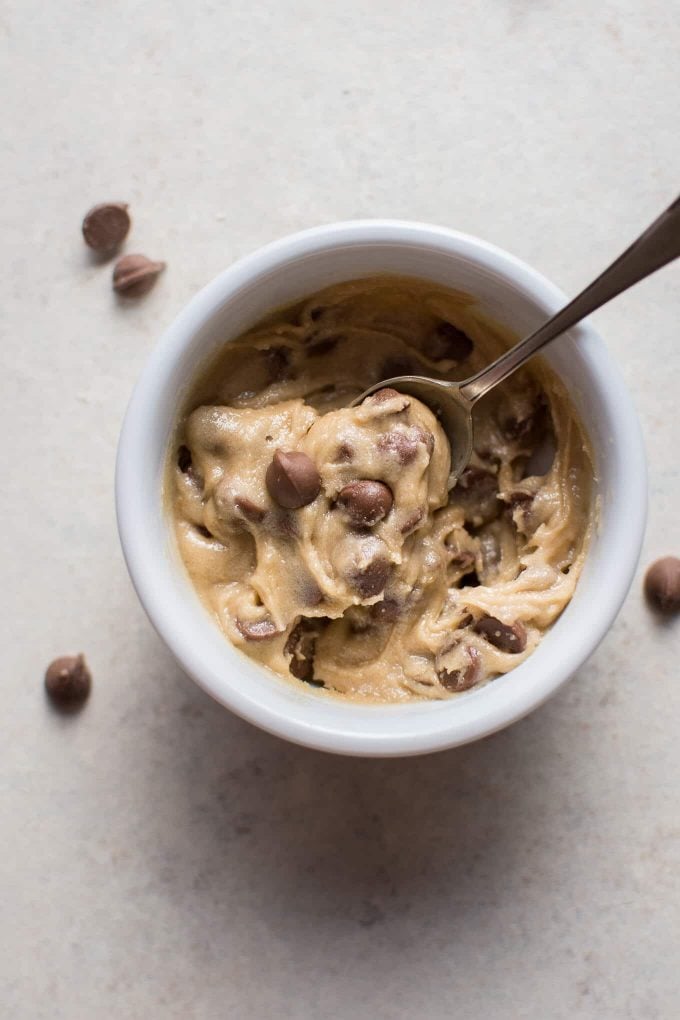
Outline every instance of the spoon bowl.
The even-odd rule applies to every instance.
[[[447,487],[451,489],[460,475],[468,464],[473,451],[473,437],[472,404],[461,391],[463,384],[424,377],[408,375],[390,378],[369,388],[354,401],[351,406],[355,406],[377,391],[389,387],[415,398],[430,408],[438,419],[449,442],[451,458],[451,467]]]

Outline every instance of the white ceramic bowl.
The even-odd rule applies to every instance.
[[[523,336],[565,303],[564,295],[534,270],[500,249],[455,231],[416,223],[377,220],[349,222],[315,228],[277,241],[234,264],[200,292],[170,326],[153,352],[135,388],[122,429],[117,459],[116,492],[118,523],[123,550],[136,591],[154,626],[188,674],[216,699],[250,722],[294,742],[333,752],[373,756],[412,755],[460,745],[495,732],[536,708],[580,667],[608,631],[628,591],[638,559],[646,513],[646,477],[644,453],[636,415],[617,368],[588,322],[559,339],[548,349],[547,358],[567,386],[589,434],[596,457],[597,491],[601,500],[600,520],[574,598],[530,658],[509,673],[451,700],[384,706],[358,705],[322,696],[311,687],[279,679],[233,648],[200,603],[180,561],[161,501],[162,474],[178,406],[200,363],[271,310],[343,280],[382,272],[412,275],[473,293],[487,313]]]

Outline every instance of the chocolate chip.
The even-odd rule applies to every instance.
[[[480,618],[474,625],[474,630],[481,635],[493,645],[502,651],[514,653],[522,652],[526,647],[526,630],[520,622],[516,622],[512,625],[506,624],[494,617],[486,615]]]
[[[127,235],[131,224],[127,203],[106,203],[94,206],[86,215],[82,224],[82,231],[85,242],[91,249],[105,254],[117,249]]]
[[[377,444],[378,448],[381,452],[389,455],[395,457],[400,464],[406,465],[412,462],[417,456],[419,445],[418,441],[401,431],[394,430],[380,436]]]
[[[351,582],[362,598],[372,598],[384,590],[389,575],[390,565],[385,559],[377,558],[360,571],[355,571],[350,577]]]
[[[248,640],[259,641],[270,639],[278,633],[277,629],[274,623],[269,617],[252,621],[236,619],[236,626],[242,636]]]
[[[391,387],[385,387],[373,393],[366,398],[366,400],[376,404],[382,403],[400,397],[401,395],[397,390]]]
[[[376,603],[370,607],[371,618],[378,624],[390,624],[395,622],[400,617],[402,609],[402,604],[398,599],[391,597],[386,597],[381,601]]]
[[[154,284],[158,276],[165,269],[165,263],[160,261],[154,261],[141,254],[128,254],[118,259],[114,267],[112,281],[113,289],[120,295],[124,297],[139,297],[147,293]]]
[[[532,406],[517,414],[505,419],[501,426],[502,432],[507,438],[517,441],[525,441],[544,431],[547,426],[549,418],[546,397],[542,394],[537,397]]]
[[[343,488],[338,495],[337,501],[353,523],[360,527],[369,527],[386,517],[393,505],[393,496],[389,487],[380,481],[368,480],[359,480],[350,483]]]
[[[339,338],[335,337],[323,339],[309,345],[306,349],[306,353],[308,357],[316,357],[325,355],[331,352],[337,346]]]
[[[475,564],[475,555],[469,550],[460,550],[453,555],[449,565],[455,570],[466,571]]]
[[[386,414],[399,414],[410,407],[410,401],[407,397],[391,387],[385,387],[368,396],[363,403],[369,403],[374,406],[378,406],[389,403],[393,406],[386,410]]]
[[[445,689],[453,693],[460,693],[471,688],[478,681],[481,671],[481,658],[477,649],[469,646],[466,650],[470,663],[464,670],[440,670],[437,675],[440,682]]]
[[[407,375],[416,375],[420,373],[420,365],[415,359],[406,355],[398,355],[386,359],[381,368],[379,378],[384,379]]]
[[[185,474],[190,473],[192,466],[192,455],[190,449],[185,445],[181,445],[178,450],[177,457],[177,464],[181,472]]]
[[[208,539],[213,539],[214,537],[207,527],[203,525],[195,525],[195,531],[202,537]]]
[[[261,353],[265,361],[269,382],[272,383],[290,378],[291,352],[289,348],[280,345],[270,347],[261,349]]]
[[[310,319],[315,322],[319,320],[322,316],[324,312],[323,307],[315,307],[310,310],[309,315]]]
[[[234,499],[234,506],[240,512],[244,518],[253,523],[262,523],[266,514],[266,508],[259,506],[246,496],[236,496]]]
[[[412,533],[423,519],[425,514],[422,508],[418,508],[411,513],[405,520],[400,529],[400,533],[406,536]]]
[[[412,430],[419,442],[423,443],[425,445],[429,455],[432,455],[434,448],[435,441],[432,433],[418,425],[414,425]]]
[[[351,462],[354,452],[352,447],[347,443],[342,443],[338,448],[335,455],[335,463],[344,463]]]
[[[680,558],[668,556],[658,560],[650,566],[646,574],[644,582],[645,595],[652,606],[664,614],[672,614],[680,611]]]
[[[57,658],[47,668],[44,679],[45,689],[51,701],[61,709],[73,709],[82,705],[90,694],[92,678],[83,655],[69,656]]]
[[[467,587],[476,587],[480,586],[480,581],[476,571],[472,571],[465,574],[460,578],[459,586],[462,588]]]
[[[453,504],[458,504],[464,512],[466,522],[471,523],[476,527],[489,522],[498,516],[502,508],[502,504],[497,497],[497,476],[488,470],[471,465],[464,470],[459,478],[452,495]]]
[[[311,503],[319,493],[321,485],[320,477],[314,462],[303,452],[286,452],[277,450],[267,470],[265,478],[267,488],[271,496],[280,506],[290,509],[296,509]]]
[[[318,633],[317,625],[302,617],[292,630],[284,646],[284,653],[291,656],[289,670],[293,676],[308,683],[313,682],[314,678],[314,658]],[[322,681],[317,684],[323,686]]]
[[[456,362],[461,362],[468,358],[474,347],[473,341],[466,334],[451,323],[443,320],[435,328],[426,339],[424,345],[424,352],[431,360],[452,360]]]
[[[299,538],[299,531],[296,518],[292,513],[283,511],[269,513],[266,517],[266,524],[271,533],[285,540],[292,540]]]

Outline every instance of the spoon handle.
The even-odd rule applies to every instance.
[[[575,298],[532,334],[509,350],[489,366],[461,384],[459,392],[472,404],[521,366],[535,353],[558,336],[619,294],[662,267],[680,256],[680,197],[678,197],[609,267]]]

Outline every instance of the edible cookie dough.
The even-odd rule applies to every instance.
[[[183,561],[201,598],[234,644],[278,674],[356,699],[388,701],[449,697],[512,669],[530,653],[573,595],[592,527],[592,464],[587,442],[564,388],[540,361],[513,376],[476,407],[476,447],[471,464],[448,493],[449,443],[432,411],[413,398],[386,387],[353,409],[347,406],[368,385],[397,374],[418,373],[464,379],[499,355],[515,338],[483,316],[470,296],[411,279],[383,277],[340,284],[274,315],[224,348],[191,389],[173,444],[165,492]]]

